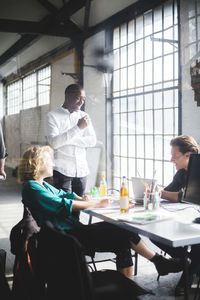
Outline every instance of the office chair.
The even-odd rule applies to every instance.
[[[129,279],[122,274],[116,271],[108,270],[89,272],[84,256],[82,247],[78,240],[74,237],[61,230],[54,228],[50,222],[45,222],[41,228],[38,239],[38,262],[36,270],[36,277],[45,290],[46,296],[48,300],[55,300],[53,299],[65,300],[70,294],[72,300],[108,300],[112,299],[125,300],[135,300],[140,295],[146,294],[151,292],[144,289],[139,286],[133,281]]]
[[[28,208],[24,206],[23,218],[11,229],[10,236],[10,244],[11,252],[15,257],[13,271],[13,283],[11,292],[12,294],[12,300],[28,300],[26,299],[33,300],[38,299],[37,296],[38,294],[36,290],[34,271],[35,267],[36,258],[37,234],[40,229],[35,221],[32,216]]]
[[[196,274],[197,282],[197,286],[195,291],[194,300],[200,300],[200,265],[198,265],[196,269],[196,273],[194,274]]]
[[[200,276],[197,283],[196,292],[195,290],[194,300],[200,300]]]

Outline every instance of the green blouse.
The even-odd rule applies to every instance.
[[[34,180],[30,180],[22,184],[22,201],[30,210],[33,217],[37,223],[40,227],[44,221],[48,220],[52,222],[56,226],[64,230],[69,230],[82,225],[76,218],[72,217],[72,204],[74,199],[77,195],[73,193],[66,192],[61,189],[57,189],[43,180],[43,186]]]

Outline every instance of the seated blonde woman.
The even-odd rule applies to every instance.
[[[179,261],[172,259],[168,259],[156,253],[147,247],[144,242],[137,234],[129,232],[124,229],[108,223],[102,222],[88,225],[84,225],[72,216],[72,211],[77,211],[100,207],[105,207],[109,205],[109,199],[100,199],[97,201],[90,201],[86,196],[80,197],[73,193],[69,193],[59,189],[59,190],[47,183],[44,179],[53,175],[53,150],[48,146],[32,146],[24,154],[19,164],[18,173],[19,181],[23,183],[22,192],[22,202],[28,207],[39,227],[45,221],[51,221],[53,225],[75,236],[87,250],[91,251],[106,252],[114,252],[116,255],[116,264],[119,271],[128,277],[132,277],[132,260],[130,248],[149,260],[154,263],[159,275],[165,275],[171,272],[178,272],[182,270],[182,266]]]

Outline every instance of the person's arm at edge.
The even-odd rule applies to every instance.
[[[0,175],[4,176],[2,177],[4,178],[0,178],[0,180],[5,180],[6,178],[6,174],[4,168],[5,162],[5,158],[0,158]]]
[[[63,199],[64,198],[75,200],[83,201],[87,201],[91,200],[91,199],[90,195],[85,195],[85,194],[81,197],[76,194],[77,193],[71,192],[67,192],[61,189],[58,189],[50,184],[48,182],[44,181],[45,185],[57,195],[58,197]]]
[[[179,192],[174,192],[163,190],[161,192],[161,198],[167,200],[171,202],[174,202],[175,203],[179,201],[178,194],[179,196]]]
[[[37,199],[37,203],[41,203],[39,205],[44,209],[48,211],[49,214],[58,215],[70,216],[73,210],[77,211],[87,209],[97,208],[102,207],[106,207],[110,203],[110,199],[107,198],[98,200],[99,201],[74,201],[75,197],[74,199],[60,198],[57,194],[53,195],[47,190],[41,186],[36,182],[32,181],[31,183],[29,182],[25,185],[22,193],[23,203],[29,207],[30,203],[32,203],[32,199]]]
[[[73,211],[77,211],[86,209],[90,209],[103,207],[107,207],[110,202],[111,201],[107,198],[103,199],[101,199],[97,201],[77,201],[79,200],[73,201],[72,205],[72,209]]]
[[[184,185],[183,183],[183,179],[185,172],[183,169],[179,169],[181,170],[178,170],[173,179],[172,182],[161,191],[161,198],[175,203],[181,201],[183,193],[183,189]]]
[[[7,179],[6,178],[6,175],[4,167],[5,163],[5,158],[7,155],[5,146],[4,141],[2,129],[1,124],[0,125],[0,175],[1,175],[4,177],[0,179],[3,180]]]

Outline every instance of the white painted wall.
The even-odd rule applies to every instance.
[[[20,114],[14,114],[16,115],[5,116],[4,123],[5,142],[8,155],[7,159],[6,160],[6,164],[8,167],[15,168],[18,162],[21,155],[20,151],[21,147],[21,142],[20,123]]]
[[[62,75],[62,72],[70,73],[74,73],[75,72],[75,68],[74,63],[75,63],[74,54],[74,50],[70,50],[72,51],[69,51],[64,55],[54,60],[52,60],[51,65],[51,83],[50,104],[50,110],[52,110],[58,107],[63,104],[64,100],[64,92],[66,87],[70,84],[74,83],[74,79],[70,76]]]
[[[99,164],[97,178],[97,186],[99,183],[101,171],[106,170],[105,161],[105,135],[106,127],[105,129],[106,124],[105,111],[105,79],[103,73],[94,68],[85,66],[84,69],[84,86],[86,93],[85,111],[89,114],[93,124],[96,133],[97,139],[97,148],[101,149],[99,160]],[[104,30],[86,40],[84,46],[84,65],[89,65],[96,66],[96,59],[94,56],[94,49],[99,48],[105,48],[105,35]]]
[[[104,74],[94,68],[90,67],[84,67],[84,87],[86,92],[86,96],[85,109],[90,116],[93,122],[96,131],[98,142],[105,144],[105,87]],[[104,48],[105,44],[105,36],[104,32],[101,32],[93,36],[86,41],[84,47],[84,64],[89,65],[96,66],[96,60],[93,54],[94,49],[98,47]]]
[[[181,32],[182,66],[182,133],[193,136],[197,141],[200,145],[200,109],[194,99],[194,92],[191,87],[190,66],[195,63],[196,59],[200,60],[200,53],[195,52],[191,53],[188,45],[190,37],[189,32],[188,16],[189,14],[190,1],[185,0],[181,0],[180,6],[181,8]]]
[[[23,154],[26,149],[32,145],[40,144],[41,145],[46,144],[45,135],[45,117],[49,110],[49,105],[43,105],[45,106],[41,106],[20,111],[20,141],[21,145],[20,147],[21,155]]]
[[[19,159],[27,148],[33,145],[38,144],[42,144],[40,145],[46,144],[44,129],[44,119],[49,109],[49,105],[41,106],[20,111],[20,113],[15,115],[5,116],[5,142],[8,154],[6,161],[6,165],[12,168],[16,167]]]

